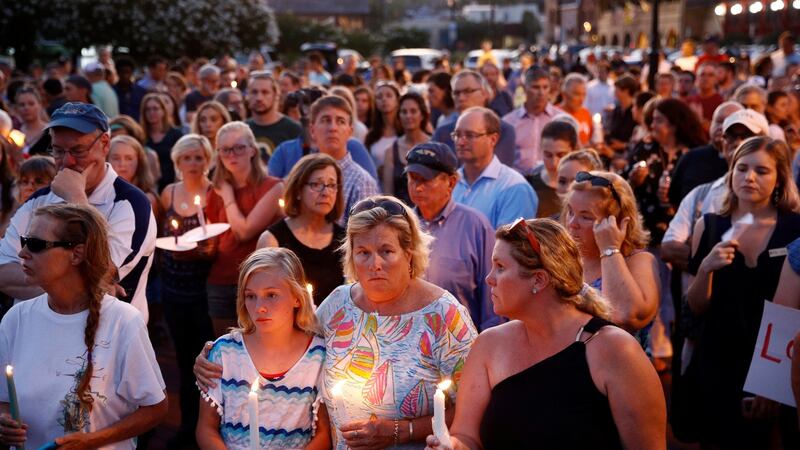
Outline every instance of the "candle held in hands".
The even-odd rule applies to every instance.
[[[341,424],[347,423],[346,417],[346,413],[343,390],[345,382],[345,380],[340,380],[335,384],[331,390],[331,393],[333,398],[335,413],[337,416],[337,422]]]
[[[6,368],[7,388],[8,392],[10,413],[13,419],[20,422],[20,414],[15,385],[13,374],[13,368],[11,365],[7,365]]]
[[[203,235],[207,235],[206,224],[204,213],[201,203],[201,198],[199,194],[194,197],[194,203],[197,207],[198,211],[198,218],[203,231]]]
[[[600,113],[595,113],[592,118],[593,124],[592,134],[591,141],[594,144],[601,144],[604,140],[604,134],[602,122],[602,117]]]
[[[449,431],[447,427],[445,416],[445,392],[451,385],[451,380],[444,380],[437,385],[437,389],[434,396],[434,415],[432,421],[432,425],[434,434],[439,441],[441,445],[452,448],[452,444],[450,438]]]
[[[22,132],[18,130],[14,129],[10,131],[8,136],[11,141],[18,147],[23,147],[25,142],[26,135]]]
[[[175,245],[177,248],[178,244],[178,234],[179,224],[177,220],[172,218],[171,223],[173,230],[173,234],[175,241]]]
[[[283,198],[280,198],[278,201],[279,207],[282,209],[286,208],[285,207],[285,202]]]
[[[257,450],[260,448],[259,435],[259,419],[258,400],[259,378],[256,378],[252,384],[251,389],[248,395],[249,425],[250,446],[251,450]]]

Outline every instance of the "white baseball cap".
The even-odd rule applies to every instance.
[[[766,136],[769,132],[769,123],[764,115],[751,109],[743,109],[733,113],[726,118],[723,123],[723,132],[725,132],[732,126],[736,124],[741,124],[757,135]]]

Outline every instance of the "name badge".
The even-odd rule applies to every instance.
[[[769,257],[775,257],[786,256],[787,254],[787,250],[784,246],[784,248],[770,249],[769,252]]]

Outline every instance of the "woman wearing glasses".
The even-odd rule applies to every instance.
[[[283,197],[285,201],[284,211],[288,217],[270,226],[259,238],[257,248],[274,247],[283,247],[292,250],[299,258],[311,286],[314,303],[318,305],[338,286],[345,280],[341,266],[339,248],[346,232],[337,222],[342,214],[344,206],[341,169],[333,158],[325,154],[318,153],[305,156],[293,167],[286,180],[286,189]]]
[[[789,244],[800,235],[800,199],[791,175],[788,148],[784,142],[766,137],[753,137],[744,141],[734,153],[727,181],[729,193],[719,214],[705,214],[697,223],[694,230],[689,272],[694,275],[686,297],[693,314],[703,319],[703,328],[699,336],[687,371],[697,371],[699,397],[695,402],[701,431],[700,442],[719,448],[768,448],[778,410],[778,404],[742,391],[756,343],[765,300],[774,298]],[[748,214],[752,220],[743,233],[737,221]],[[725,236],[726,232],[733,228],[733,236]]]
[[[583,449],[591,448],[614,449],[666,449],[666,409],[659,378],[633,337],[608,322],[610,305],[585,283],[579,247],[559,224],[549,219],[520,220],[500,227],[492,256],[492,269],[486,280],[491,288],[495,312],[512,320],[483,332],[475,341],[463,372],[455,416],[450,431],[453,449],[508,448]],[[428,448],[444,448],[434,436],[427,437]]]
[[[278,201],[283,195],[284,185],[280,179],[268,176],[260,158],[254,135],[248,125],[239,120],[225,125],[217,132],[218,151],[216,157],[215,171],[212,182],[214,189],[208,194],[207,209],[207,219],[209,223],[225,222],[231,225],[230,229],[218,237],[216,257],[209,274],[207,286],[209,309],[216,337],[225,334],[229,328],[237,326],[236,297],[239,264],[256,248],[258,237],[272,224],[284,215]]]
[[[335,448],[342,450],[349,448],[378,449],[393,446],[403,448],[423,448],[425,437],[432,432],[433,399],[437,383],[448,378],[455,384],[448,396],[455,398],[468,352],[477,334],[467,309],[448,292],[423,280],[428,260],[430,236],[420,229],[419,222],[413,211],[392,196],[373,196],[359,202],[352,208],[342,249],[345,275],[355,283],[341,286],[332,292],[317,310],[326,344],[324,395],[334,434]],[[201,356],[194,367],[200,385],[208,386],[221,375],[221,367],[211,365]]]
[[[135,449],[135,437],[154,427],[166,416],[168,410],[164,383],[141,315],[136,308],[111,296],[113,266],[108,246],[107,223],[93,207],[67,204],[55,204],[36,209],[26,235],[21,237],[21,260],[27,283],[43,287],[45,294],[14,306],[6,315],[0,325],[0,362],[13,366],[22,425],[9,416],[9,396],[4,382],[0,392],[0,441],[5,445],[26,446],[34,450],[50,443],[63,448]]]
[[[600,290],[611,306],[611,322],[633,333],[646,327],[654,318],[658,310],[659,298],[658,265],[652,254],[644,251],[650,235],[643,229],[635,198],[629,184],[618,175],[607,172],[579,172],[569,190],[561,216],[561,221],[578,245],[583,269],[584,280],[594,288]],[[646,343],[646,331],[638,335],[642,345]]]

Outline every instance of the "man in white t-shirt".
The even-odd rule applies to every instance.
[[[603,114],[608,108],[613,107],[615,100],[613,83],[608,79],[609,67],[608,63],[604,61],[600,61],[597,65],[597,78],[589,81],[586,88],[587,92],[584,105],[590,112],[593,115],[597,113]]]

